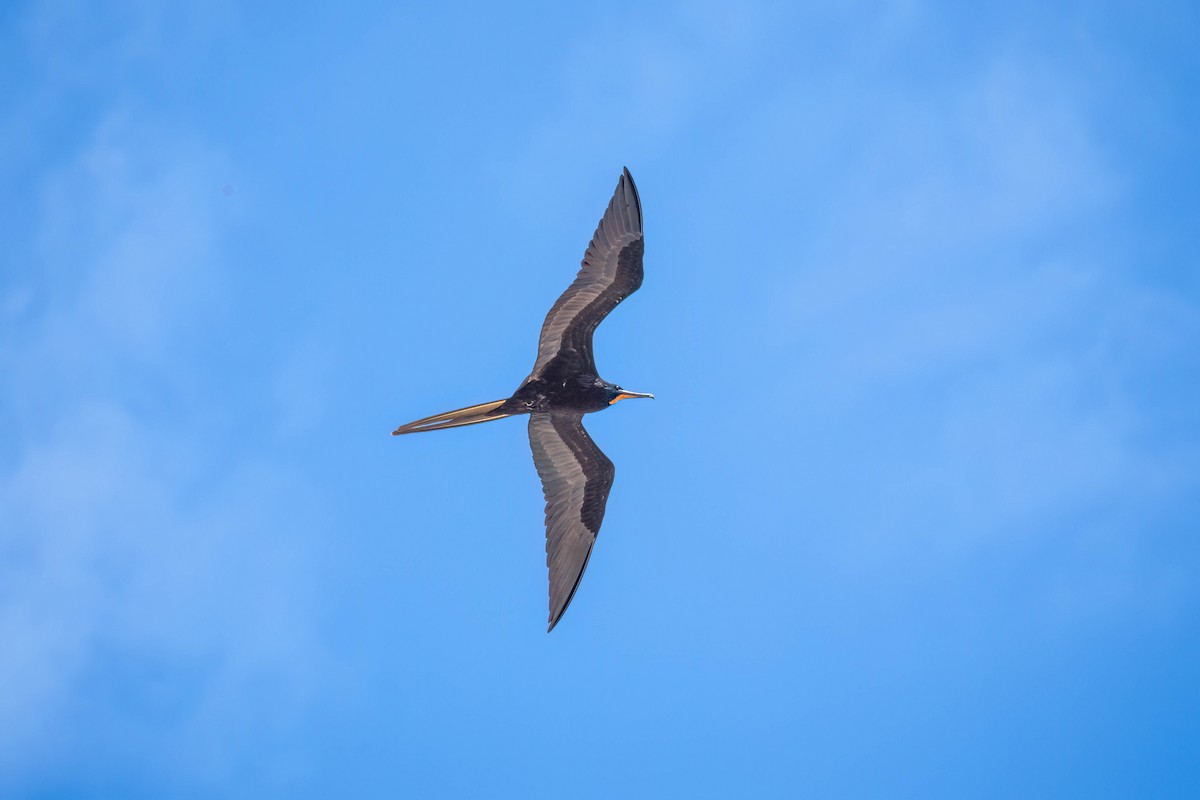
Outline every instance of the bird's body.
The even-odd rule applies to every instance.
[[[609,406],[615,395],[612,390],[617,388],[593,374],[581,373],[548,376],[526,381],[498,410],[502,413],[512,414],[563,411],[590,413],[603,410]]]
[[[590,438],[582,424],[582,415],[604,409],[622,399],[653,396],[625,390],[598,377],[592,350],[593,332],[611,310],[642,284],[643,231],[640,200],[630,173],[625,170],[586,252],[577,277],[550,310],[543,325],[534,369],[511,397],[417,420],[393,431],[396,435],[466,426],[525,414],[529,415],[530,444],[546,501],[546,547],[550,586],[549,629],[553,629],[573,597],[588,562],[603,516],[615,473],[614,466]]]

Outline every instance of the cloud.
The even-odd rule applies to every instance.
[[[1101,506],[1113,510],[1104,520],[1089,522],[1096,536],[1115,535],[1136,551],[1153,546],[1139,537],[1163,499],[1195,492],[1196,440],[1167,454],[1159,437],[1165,423],[1162,398],[1150,402],[1141,389],[1198,360],[1179,346],[1200,336],[1200,314],[1194,304],[1144,280],[1134,254],[1138,223],[1122,208],[1123,166],[1109,153],[1069,68],[1002,50],[947,86],[913,90],[882,80],[863,92],[862,106],[813,106],[785,93],[775,124],[794,126],[799,109],[845,135],[832,163],[812,173],[826,194],[815,207],[822,216],[804,227],[795,280],[783,299],[771,301],[770,336],[786,343],[797,371],[786,377],[805,400],[807,436],[820,438],[836,463],[854,463],[855,479],[870,475],[847,524],[874,544],[847,543],[848,556],[892,562],[902,552],[974,553],[997,540],[1076,533],[1064,520],[1089,518]],[[1156,598],[1169,570],[1110,559],[1094,566]],[[832,470],[831,484],[845,483],[848,467]]]
[[[634,159],[677,142],[683,129],[701,109],[710,108],[747,74],[748,55],[762,38],[772,13],[761,3],[706,2],[680,5],[676,14],[631,16],[623,11],[589,13],[590,24],[550,58],[556,62],[543,116],[530,124],[526,140],[508,165],[508,182],[550,187],[577,172],[580,164],[595,164],[606,175],[625,162],[636,171]]]
[[[225,769],[238,755],[236,740],[213,740],[214,732],[249,724],[250,729],[301,704],[323,658],[310,617],[312,533],[322,513],[320,494],[294,468],[248,449],[234,456],[220,442],[238,433],[208,410],[228,389],[198,383],[206,331],[221,314],[223,240],[237,221],[221,188],[234,170],[220,151],[129,114],[110,115],[80,152],[44,178],[35,266],[3,288],[4,373],[13,377],[3,401],[11,435],[0,469],[0,640],[0,766],[9,771],[60,756],[74,729],[122,725],[146,731],[165,723],[172,737],[126,736],[124,747],[146,747],[193,770]],[[276,384],[295,381],[296,365],[284,365],[237,391],[270,398]],[[129,687],[95,686],[131,670],[150,673]],[[95,742],[97,753],[117,743]]]

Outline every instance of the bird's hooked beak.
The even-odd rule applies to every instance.
[[[624,399],[643,398],[654,399],[654,395],[650,393],[642,393],[623,390],[609,402],[609,406],[617,402]]]

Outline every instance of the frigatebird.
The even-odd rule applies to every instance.
[[[535,367],[511,397],[427,417],[396,428],[392,435],[405,434],[467,426],[527,413],[530,445],[545,499],[546,559],[549,575],[549,632],[555,627],[573,598],[588,563],[603,517],[616,469],[583,428],[582,415],[606,409],[624,398],[653,398],[652,394],[629,391],[598,376],[593,354],[593,332],[621,301],[639,288],[643,280],[643,231],[641,202],[632,177],[626,168],[587,248],[575,280],[553,305],[542,324]]]

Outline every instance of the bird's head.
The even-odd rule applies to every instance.
[[[642,393],[625,390],[614,384],[605,384],[606,393],[608,398],[608,405],[612,405],[621,400],[633,398],[645,398],[654,399],[654,395],[649,393]]]

